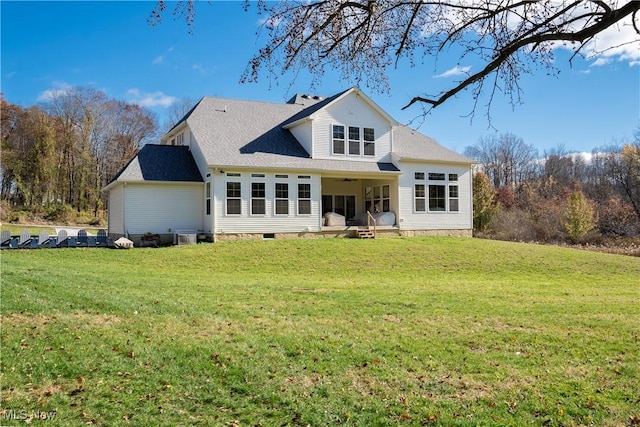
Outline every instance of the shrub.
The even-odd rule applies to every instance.
[[[508,210],[506,209],[498,209],[487,226],[487,234],[491,237],[501,240],[516,241],[530,241],[535,240],[536,232],[534,225],[530,216],[527,212],[517,209]]]
[[[597,222],[597,218],[594,210],[590,203],[586,200],[582,192],[578,191],[570,195],[568,207],[564,210],[564,219],[563,224],[564,230],[572,241],[577,242],[590,231],[596,228]]]
[[[4,200],[0,202],[0,222],[5,223],[18,222],[20,218],[18,211],[13,208],[9,202]]]
[[[620,237],[635,236],[640,234],[640,223],[630,203],[622,199],[618,195],[607,200],[597,206],[598,220],[598,229],[603,235],[613,237]]]
[[[495,197],[495,193],[487,175],[479,172],[474,175],[472,184],[473,188],[473,224],[474,230],[482,232],[485,230],[496,210]]]
[[[74,210],[68,205],[61,204],[57,204],[50,207],[47,211],[45,218],[48,221],[60,224],[70,224],[75,222],[76,215]]]

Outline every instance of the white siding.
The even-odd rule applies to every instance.
[[[241,177],[227,177],[226,173],[240,171],[225,170],[225,174],[214,174],[212,209],[214,216],[215,228],[214,233],[219,234],[252,233],[275,233],[296,232],[319,231],[321,226],[320,195],[320,176],[316,174],[266,171],[241,171]],[[241,215],[226,215],[226,194],[227,182],[241,182]],[[266,210],[265,215],[251,215],[251,186],[252,182],[265,182]],[[275,215],[275,186],[276,182],[288,183],[289,199],[289,215]],[[299,215],[297,211],[298,182],[311,184],[311,215]],[[251,177],[252,172],[265,174],[264,178]],[[280,178],[274,178],[276,174],[288,175],[288,179]],[[298,179],[298,175],[311,176],[311,179]]]
[[[189,141],[190,150],[196,164],[200,173],[202,178],[205,178],[207,173],[209,173],[208,165],[199,145],[190,130],[186,130],[185,134]]]
[[[306,121],[294,127],[289,129],[292,134],[307,152],[310,156],[314,157],[313,149],[312,134],[313,136],[312,127],[312,121]]]
[[[452,230],[461,229],[468,230],[472,229],[471,173],[470,166],[402,162],[399,167],[404,171],[399,180],[399,227],[404,230],[426,230],[447,229]],[[446,184],[458,185],[459,212],[416,212],[414,208],[414,184],[421,183],[428,187],[429,183],[428,179],[420,181],[415,181],[415,172],[423,172],[427,178],[429,172],[435,173],[458,174],[458,183],[446,182]],[[426,202],[428,206],[428,188]],[[448,205],[448,189],[447,191],[447,207]]]
[[[318,111],[313,122],[314,152],[314,158],[352,160],[350,161],[391,162],[391,126],[389,122],[360,97],[353,93],[325,109]],[[375,156],[364,156],[338,155],[333,155],[331,145],[333,124],[344,125],[346,134],[348,135],[348,126],[373,128],[375,133]]]
[[[123,185],[119,184],[110,189],[108,195],[109,199],[108,210],[108,234],[120,234],[124,235],[124,231],[123,200]]]
[[[177,230],[201,230],[203,226],[203,184],[197,184],[136,184],[128,183],[124,188],[124,201],[126,212],[125,222],[126,232],[133,234],[140,234],[148,232],[162,234]]]

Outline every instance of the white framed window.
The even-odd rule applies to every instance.
[[[236,182],[230,181],[226,183],[226,215],[241,215],[241,182]]]
[[[349,135],[348,144],[348,155],[360,155],[360,128],[351,126],[348,126],[348,137]]]
[[[205,211],[206,215],[210,215],[211,213],[211,183],[209,180],[205,185]]]
[[[454,174],[450,173],[449,175],[448,173],[448,178],[450,182],[457,182],[458,180],[458,174]]]
[[[184,143],[184,133],[181,133],[176,136],[176,145],[182,146]]]
[[[252,182],[251,185],[252,194],[251,195],[251,215],[266,215],[266,199],[265,182]]]
[[[288,183],[275,183],[275,215],[289,215],[289,188]]]
[[[342,125],[332,125],[332,150],[333,154],[345,154],[345,127]]]
[[[423,172],[415,172],[414,177],[415,180],[421,180],[421,181],[425,180],[425,173]]]
[[[446,174],[444,173],[428,173],[428,179],[432,181],[445,181],[446,179]]]
[[[458,212],[459,208],[458,187],[457,185],[449,185],[449,211],[454,212]]]
[[[298,183],[298,215],[311,215],[311,184],[305,183]]]
[[[425,212],[426,210],[425,184],[415,184],[414,189],[414,207],[416,212]]]
[[[364,156],[375,156],[375,132],[373,128],[363,128],[364,152]]]
[[[429,205],[429,212],[441,212],[446,211],[446,198],[445,193],[446,185],[429,185]]]

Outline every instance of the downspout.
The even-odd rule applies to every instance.
[[[122,215],[123,231],[123,235],[127,238],[128,238],[128,234],[126,226],[126,211],[125,207],[126,199],[126,192],[127,182],[123,183],[123,188],[122,209]]]

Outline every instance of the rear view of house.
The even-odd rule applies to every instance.
[[[161,145],[146,145],[105,189],[109,195],[109,233],[112,238],[127,236],[135,241],[146,233],[161,235],[163,242],[176,241],[178,235],[195,235],[214,241],[242,238],[350,236],[375,225],[376,232],[400,235],[449,235],[470,236],[472,228],[471,160],[440,145],[428,137],[397,122],[356,87],[328,98],[299,95],[282,104],[205,97],[162,138]]]

